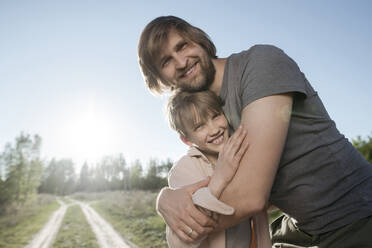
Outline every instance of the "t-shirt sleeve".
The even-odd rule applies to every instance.
[[[274,46],[268,45],[258,45],[251,48],[249,58],[245,63],[241,63],[242,76],[241,81],[242,103],[242,108],[243,108],[250,103],[260,98],[272,95],[293,92],[299,93],[307,95],[306,86],[306,79],[304,75],[300,70],[296,63],[280,49]]]

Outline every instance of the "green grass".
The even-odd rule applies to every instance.
[[[99,248],[95,235],[91,229],[79,205],[73,205],[68,208],[63,220],[62,224],[58,233],[55,241],[52,248]]]
[[[93,202],[91,205],[101,216],[113,226],[115,230],[140,248],[163,248],[167,247],[165,236],[165,224],[162,218],[158,216],[155,210],[156,193],[152,193],[147,191],[126,191],[124,192],[87,193],[81,193],[73,195],[73,198]],[[274,210],[269,213],[270,223],[283,214],[280,210]]]
[[[109,192],[98,194],[87,195],[83,196],[79,194],[79,200],[85,199],[91,201],[99,199],[100,200],[91,205],[102,217],[112,225],[114,229],[127,239],[133,243],[139,248],[163,248],[167,247],[165,236],[165,224],[161,217],[158,216],[155,210],[156,193],[152,193],[147,191],[128,191],[124,192]]]
[[[68,204],[75,203],[69,199],[70,198],[64,197],[59,197],[59,201],[60,200],[66,204]]]
[[[34,199],[25,204],[22,208],[15,212],[9,211],[7,215],[0,217],[0,248],[13,248],[24,247],[27,243],[31,241],[33,237],[43,226],[48,220],[52,213],[59,208],[60,205],[55,201],[55,197],[46,195],[39,195]]]

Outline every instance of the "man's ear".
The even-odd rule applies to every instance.
[[[189,146],[192,146],[192,142],[187,139],[186,137],[181,134],[179,135],[181,136],[179,136],[182,142]]]

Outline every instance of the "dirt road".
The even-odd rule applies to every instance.
[[[47,248],[51,247],[60,227],[61,224],[64,216],[69,205],[67,205],[63,202],[57,199],[58,203],[61,205],[59,209],[53,213],[52,217],[49,220],[44,226],[36,235],[33,239],[25,248]]]
[[[88,222],[96,236],[98,243],[101,248],[135,248],[136,246],[124,241],[120,235],[112,228],[110,224],[105,221],[96,211],[87,204],[79,201],[74,200],[70,198],[73,203],[71,204],[67,204],[57,199],[58,203],[62,206],[56,211],[55,211],[50,219],[39,232],[34,238],[25,248],[48,248],[52,247],[54,241],[62,222],[64,216],[68,207],[72,205],[79,204]]]
[[[96,237],[101,248],[130,248],[134,246],[127,244],[115,230],[92,208],[87,204],[82,202],[74,201],[79,204],[83,211],[85,215],[87,220],[96,236]]]

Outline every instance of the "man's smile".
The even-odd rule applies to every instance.
[[[199,61],[197,59],[192,65],[185,69],[183,73],[181,73],[179,77],[180,79],[183,78],[189,77],[193,75],[196,70],[196,67]]]

